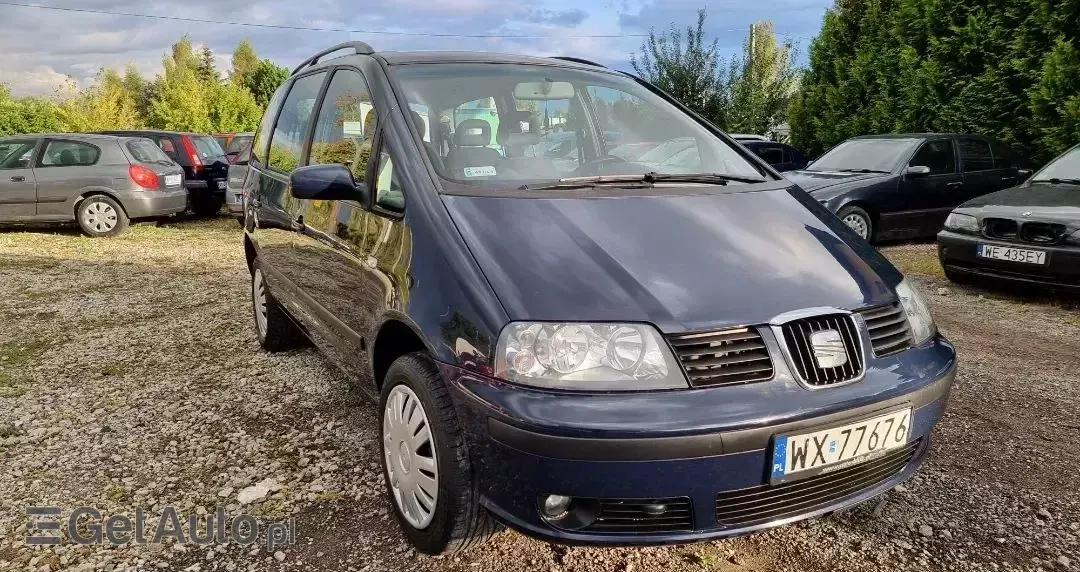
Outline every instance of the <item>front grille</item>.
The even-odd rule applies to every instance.
[[[841,314],[831,314],[795,320],[781,325],[785,344],[794,366],[801,378],[810,385],[825,386],[853,380],[863,373],[863,362],[858,333],[850,316]],[[811,344],[811,337],[814,333],[832,329],[839,333],[847,356],[845,363],[836,367],[820,367]]]
[[[768,351],[759,333],[754,328],[737,328],[701,333],[671,335],[666,338],[675,351],[692,386],[699,387],[741,384],[767,380],[773,377],[773,365]]]
[[[599,499],[600,504],[597,520],[582,529],[591,532],[627,533],[654,533],[694,529],[691,502],[687,496],[674,498],[642,499]],[[663,506],[663,512],[658,511]]]
[[[1044,244],[1052,244],[1061,240],[1064,236],[1066,232],[1066,227],[1060,224],[1037,222],[1025,222],[1020,229],[1020,235],[1021,239],[1028,242]]]
[[[773,485],[764,485],[720,493],[716,498],[716,517],[718,525],[733,527],[747,527],[793,517],[820,509],[832,503],[880,484],[903,470],[915,455],[922,439],[916,439],[903,448],[899,448],[873,460],[796,481]]]
[[[1017,238],[1018,234],[1018,225],[1016,221],[1011,219],[993,218],[986,218],[984,221],[984,232],[987,237],[1009,240],[1013,240]]]
[[[866,323],[874,354],[878,358],[898,353],[910,347],[912,340],[912,336],[907,318],[899,302],[892,305],[881,306],[865,309],[860,312]]]

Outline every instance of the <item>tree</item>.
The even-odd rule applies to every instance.
[[[263,59],[250,75],[246,87],[254,96],[256,101],[260,108],[265,108],[276,90],[287,80],[290,74],[288,69],[277,65],[268,59]]]
[[[640,46],[640,55],[631,54],[630,63],[636,72],[693,110],[721,125],[725,124],[724,105],[727,95],[719,73],[722,68],[723,59],[718,55],[718,42],[715,38],[711,43],[705,39],[704,30],[706,10],[698,10],[697,26],[688,26],[683,33],[673,25],[666,35],[658,36],[651,28],[647,39]]]
[[[231,83],[215,84],[211,95],[210,116],[211,130],[217,132],[253,131],[257,128],[262,116],[262,108],[257,104],[253,95],[246,88]]]
[[[229,77],[232,82],[237,85],[243,86],[247,85],[248,78],[254,71],[259,66],[260,62],[252,45],[247,39],[240,41],[232,56],[232,69]]]
[[[768,134],[787,119],[788,105],[796,90],[800,73],[794,63],[797,53],[795,45],[791,42],[779,43],[772,22],[764,21],[753,24],[744,43],[744,52],[741,58],[735,58],[731,61],[725,89],[728,97],[724,128],[730,131],[763,134]]]
[[[142,120],[138,113],[135,94],[129,92],[122,77],[115,70],[103,68],[98,73],[93,84],[87,89],[79,91],[72,80],[58,95],[59,103],[58,114],[66,129],[75,132],[86,132],[110,129],[128,129],[140,127]]]
[[[66,130],[55,104],[47,99],[32,97],[16,98],[12,96],[9,88],[5,84],[0,84],[0,136],[28,133],[49,132],[62,132]]]
[[[212,122],[210,117],[212,88],[200,79],[198,73],[198,60],[192,55],[190,40],[185,36],[173,46],[172,54],[163,58],[164,73],[157,83],[150,103],[148,121],[153,127],[161,129],[209,132],[212,128]]]
[[[217,83],[221,80],[214,62],[214,56],[211,50],[208,46],[204,46],[200,52],[199,65],[198,63],[197,74],[200,80],[206,83]]]

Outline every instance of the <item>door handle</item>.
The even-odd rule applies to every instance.
[[[23,176],[13,176],[9,179],[13,182],[23,182],[25,181],[25,177]]]
[[[963,186],[963,182],[951,182],[946,184],[947,189],[948,188],[958,188]]]
[[[1016,180],[1016,177],[1012,176],[1005,176],[1001,178],[1002,181],[1007,182],[1011,182]]]

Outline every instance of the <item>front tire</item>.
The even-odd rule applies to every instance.
[[[487,539],[498,529],[497,523],[481,506],[461,425],[441,375],[432,360],[421,352],[398,357],[387,372],[380,399],[380,414],[381,457],[388,498],[398,523],[410,543],[419,551],[431,555],[464,550]]]
[[[266,285],[264,275],[257,258],[253,265],[251,288],[254,318],[258,340],[261,346],[269,352],[281,352],[304,345],[305,339],[304,335],[270,293]]]
[[[872,241],[874,235],[872,218],[866,211],[857,206],[846,206],[841,208],[837,215],[844,223],[861,237],[868,241]]]
[[[83,233],[91,237],[111,237],[123,233],[129,226],[130,220],[119,203],[107,195],[93,195],[80,202],[76,209],[76,218]]]

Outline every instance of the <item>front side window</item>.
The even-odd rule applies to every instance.
[[[39,162],[40,167],[87,166],[95,164],[100,154],[100,150],[96,146],[81,142],[53,140],[48,143]]]
[[[398,179],[395,175],[392,158],[385,149],[379,153],[379,161],[376,172],[375,197],[375,204],[390,211],[399,212],[404,209],[404,195]]]
[[[931,175],[947,174],[956,173],[956,161],[952,141],[947,139],[927,141],[910,161],[909,166],[925,166],[929,168]]]
[[[761,146],[753,149],[756,154],[771,165],[781,164],[785,162],[784,151],[781,147],[767,147]]]
[[[988,142],[984,140],[965,138],[960,138],[957,143],[964,172],[971,172],[989,170],[994,170],[994,165],[993,156]]]
[[[34,149],[36,145],[36,141],[7,141],[0,143],[0,169],[16,169],[29,168],[31,164],[31,160]]]
[[[325,76],[325,71],[296,79],[281,107],[271,138],[268,161],[270,167],[284,173],[290,173],[300,165],[302,149],[314,115],[314,106]]]
[[[870,138],[868,139],[852,139],[845,141],[829,150],[805,170],[811,171],[854,172],[876,172],[889,173],[898,167],[920,141],[916,139],[896,139]]]
[[[439,127],[451,134],[444,140],[437,136],[428,153],[436,153],[434,164],[446,190],[462,191],[477,187],[513,191],[524,185],[553,182],[565,178],[604,176],[642,176],[647,173],[674,174],[713,173],[759,180],[763,174],[738,152],[697,121],[631,78],[606,72],[539,65],[446,63],[400,65],[391,69],[412,109],[426,109],[428,118],[439,117]]]
[[[365,180],[376,123],[376,115],[367,85],[360,73],[350,70],[338,70],[332,78],[320,109],[311,148],[309,163],[314,164],[338,163],[349,167],[356,181],[361,182]]]

